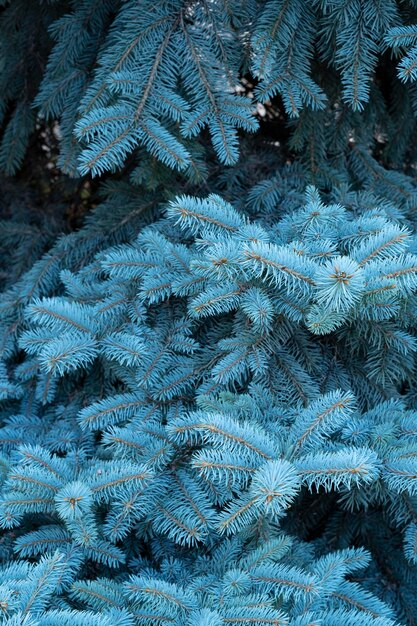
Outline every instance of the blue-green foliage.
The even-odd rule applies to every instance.
[[[417,45],[417,4],[415,0],[69,0],[0,0],[0,168],[9,175],[23,166],[20,183],[1,182],[0,301],[0,624],[7,626],[410,626],[417,625],[417,187],[415,181]],[[95,207],[80,226],[81,203]],[[106,175],[98,203],[95,175]]]
[[[164,216],[148,227],[126,231],[115,200],[96,212],[81,231],[62,237],[36,265],[37,285],[32,268],[2,296],[3,338],[1,464],[3,482],[0,517],[4,537],[1,594],[5,624],[87,624],[220,626],[224,624],[332,624],[387,625],[403,623],[415,613],[417,491],[415,385],[416,245],[411,223],[389,202],[366,193],[339,192],[325,203],[313,186],[302,196],[291,167],[276,176],[287,176],[288,207],[277,216],[257,197],[274,182],[262,183],[250,191],[247,211],[238,211],[218,194],[198,198],[181,194],[167,204]],[[308,542],[309,526],[322,516],[323,532]],[[394,563],[399,593],[385,579]],[[373,517],[377,531],[368,536]],[[335,200],[344,196],[348,208]]]
[[[312,176],[321,182],[336,172],[326,160],[327,155],[338,161],[352,139],[361,147],[384,144],[385,160],[397,164],[414,152],[417,61],[417,11],[413,0],[267,0],[164,0],[160,2],[128,0],[81,0],[47,2],[4,1],[0,21],[2,66],[0,116],[3,127],[0,148],[0,165],[5,173],[13,173],[21,166],[32,133],[45,128],[60,140],[59,167],[68,174],[99,174],[120,169],[127,161],[132,166],[132,153],[139,158],[140,177],[152,166],[153,158],[192,177],[202,173],[201,144],[197,138],[207,131],[217,156],[224,165],[237,162],[239,134],[256,130],[261,106],[281,108],[293,126],[292,149],[297,150],[307,143]],[[319,138],[314,120],[323,121]]]

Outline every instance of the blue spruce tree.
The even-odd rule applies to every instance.
[[[0,626],[417,626],[417,91],[417,2],[413,0],[176,0],[30,0],[0,1],[0,211]]]

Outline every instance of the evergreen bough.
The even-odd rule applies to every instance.
[[[0,24],[2,129],[0,166],[15,178],[2,179],[0,342],[0,624],[7,626],[388,626],[417,624],[417,187],[415,183],[417,44],[417,5],[414,1],[374,0],[202,0],[120,1],[116,0],[32,1],[1,2]]]

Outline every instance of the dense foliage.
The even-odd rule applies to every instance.
[[[7,626],[386,626],[417,624],[417,210],[416,155],[417,3],[412,0],[159,0],[30,0],[2,1],[0,17],[1,206],[0,277],[0,624]]]

